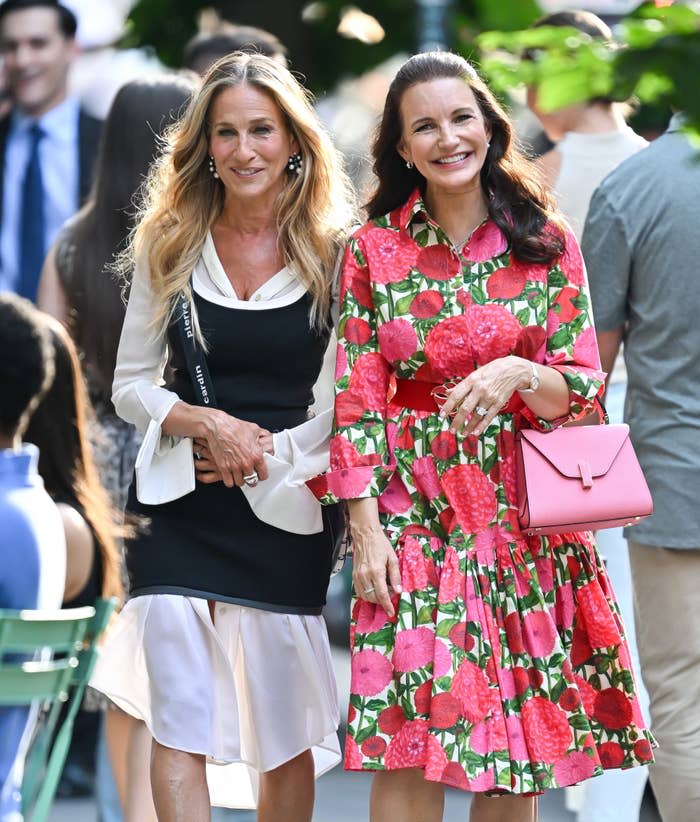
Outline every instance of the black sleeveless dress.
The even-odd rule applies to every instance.
[[[309,535],[292,534],[258,520],[238,487],[228,488],[221,482],[209,486],[198,482],[193,492],[169,503],[153,506],[138,503],[132,483],[128,508],[151,521],[146,531],[135,538],[127,548],[127,562],[132,596],[171,593],[231,602],[272,611],[299,614],[319,614],[324,604],[331,568],[331,539],[325,511],[323,532]],[[330,333],[309,327],[310,296],[306,294],[290,305],[251,309],[230,307],[209,302],[195,293],[194,298],[201,328],[210,348],[206,356],[219,408],[238,418],[256,423],[274,432],[306,422]],[[168,338],[172,376],[167,385],[185,402],[196,402],[176,325],[169,328]]]

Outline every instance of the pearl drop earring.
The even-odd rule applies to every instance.
[[[302,156],[300,152],[296,152],[289,157],[287,165],[288,170],[299,175],[302,173],[303,160]]]
[[[215,168],[214,159],[212,155],[210,155],[209,158],[209,170],[212,175],[215,179],[219,179],[219,175]]]

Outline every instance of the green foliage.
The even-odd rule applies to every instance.
[[[310,86],[316,93],[331,89],[344,77],[359,75],[398,53],[415,52],[420,20],[416,0],[348,0],[319,0],[314,4],[315,14],[303,24],[309,39],[303,44],[295,41],[296,32],[273,30],[289,48],[292,60],[298,62],[301,49],[309,65],[308,80]],[[196,31],[196,17],[202,8],[212,6],[221,10],[226,18],[235,19],[236,4],[211,0],[139,0],[130,15],[126,46],[152,45],[165,65],[176,67],[181,65],[183,46]],[[447,18],[449,44],[456,49],[461,43],[468,56],[473,57],[476,50],[465,45],[473,43],[479,32],[489,29],[511,30],[527,26],[541,14],[534,0],[453,0]],[[352,3],[376,18],[385,30],[385,37],[380,43],[369,45],[354,39],[347,39],[336,33],[342,10]],[[246,16],[244,23],[263,24]]]
[[[686,111],[689,131],[700,137],[700,96],[697,92],[697,79],[700,74],[700,7],[696,4],[657,8],[653,3],[646,3],[622,21],[620,28],[622,47],[612,49],[571,28],[549,27],[513,32],[489,31],[478,37],[477,42],[484,55],[481,66],[493,87],[501,93],[519,84],[534,85],[538,90],[538,105],[545,111],[600,97],[622,101],[633,96],[643,102],[671,107]],[[529,59],[522,59],[525,52]]]
[[[125,45],[134,46],[149,45],[154,46],[161,61],[170,67],[179,67],[182,63],[182,54],[184,46],[196,31],[197,12],[203,7],[212,4],[196,0],[139,0],[130,13]]]

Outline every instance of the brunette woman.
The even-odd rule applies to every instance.
[[[630,767],[651,761],[651,739],[639,710],[626,640],[610,584],[590,532],[528,538],[519,529],[515,480],[515,433],[524,425],[545,431],[589,412],[603,385],[582,260],[574,237],[562,224],[533,169],[514,149],[510,122],[493,95],[464,58],[444,52],[419,54],[404,64],[391,85],[374,148],[377,188],[368,205],[370,221],[349,240],[342,274],[334,437],[331,441],[331,472],[310,483],[324,503],[348,499],[354,545],[351,694],[345,756],[346,769],[373,771],[372,822],[402,819],[441,820],[445,784],[472,792],[472,822],[530,822],[536,817],[535,793],[585,780],[609,767]]]

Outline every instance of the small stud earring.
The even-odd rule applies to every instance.
[[[406,166],[408,170],[412,169],[413,165],[410,161],[406,161]]]
[[[486,150],[488,151],[490,147],[490,143],[488,140],[486,143]]]
[[[219,179],[219,175],[215,168],[214,159],[212,155],[210,155],[209,158],[209,170],[215,179]]]
[[[302,173],[303,160],[302,156],[300,152],[296,152],[289,157],[287,165],[288,170],[299,175]]]

